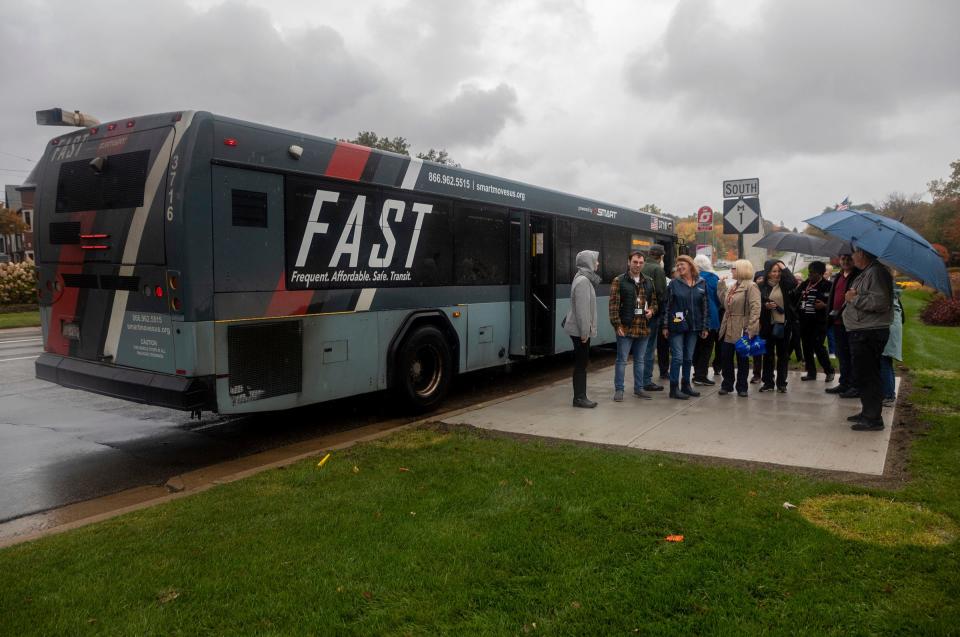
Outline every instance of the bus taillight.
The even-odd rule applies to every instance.
[[[239,144],[235,138],[225,138],[223,141],[224,145],[228,146],[229,147],[235,147]]]

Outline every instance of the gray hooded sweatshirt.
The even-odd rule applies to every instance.
[[[600,278],[596,271],[599,255],[598,251],[586,250],[578,253],[576,259],[577,272],[571,285],[571,307],[564,321],[564,329],[567,334],[573,337],[579,337],[586,336],[592,338],[597,336],[597,324],[598,318],[596,294],[596,287],[599,283]]]

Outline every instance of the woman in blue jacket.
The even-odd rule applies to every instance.
[[[676,262],[677,276],[667,285],[663,334],[669,339],[671,350],[670,385],[670,398],[685,399],[689,396],[700,396],[699,392],[694,391],[690,382],[691,369],[695,346],[698,338],[705,338],[708,334],[707,326],[708,312],[707,285],[701,277],[692,258],[686,255],[679,255]],[[680,376],[682,366],[682,383]]]

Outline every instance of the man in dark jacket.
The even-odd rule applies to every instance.
[[[609,308],[609,319],[617,336],[617,355],[615,367],[615,382],[614,402],[622,402],[624,392],[624,375],[628,356],[633,355],[634,396],[648,400],[652,397],[643,391],[643,368],[650,335],[648,322],[657,310],[657,301],[653,283],[642,272],[645,257],[639,252],[633,252],[628,262],[628,271],[614,278],[610,285]]]
[[[808,268],[808,278],[799,286],[799,318],[801,337],[803,341],[803,350],[806,355],[805,363],[806,373],[800,380],[811,381],[816,379],[816,361],[818,361],[826,376],[825,381],[830,383],[834,378],[834,370],[825,346],[828,305],[830,298],[830,284],[824,278],[826,267],[822,261],[812,261]]]
[[[854,423],[851,428],[858,431],[878,431],[883,429],[882,410],[883,391],[880,370],[882,353],[888,339],[893,315],[893,278],[889,270],[878,261],[875,256],[856,246],[853,257],[855,265],[861,269],[861,273],[846,292],[842,319],[848,335],[852,362],[859,389],[862,409],[860,413],[847,419]]]
[[[659,245],[652,245],[648,252],[649,256],[646,260],[642,271],[645,276],[653,282],[655,294],[661,307],[659,311],[653,315],[648,324],[651,333],[650,340],[646,348],[643,372],[644,391],[662,391],[664,387],[653,382],[654,354],[657,354],[661,377],[665,377],[669,361],[669,345],[661,333],[663,317],[662,305],[666,293],[667,281],[662,262],[665,250]]]
[[[858,398],[859,394],[851,361],[850,348],[848,336],[841,317],[845,301],[846,292],[860,273],[859,269],[854,266],[851,254],[847,253],[839,256],[841,271],[834,275],[831,285],[828,307],[827,321],[831,324],[834,333],[836,345],[836,353],[839,365],[839,385],[826,389],[826,393],[837,394],[845,398]]]

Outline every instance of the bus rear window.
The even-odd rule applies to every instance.
[[[91,168],[89,159],[67,162],[61,165],[57,187],[56,212],[61,213],[84,211],[135,208],[143,205],[150,150],[141,150],[133,152],[108,156],[101,172],[97,173]]]

